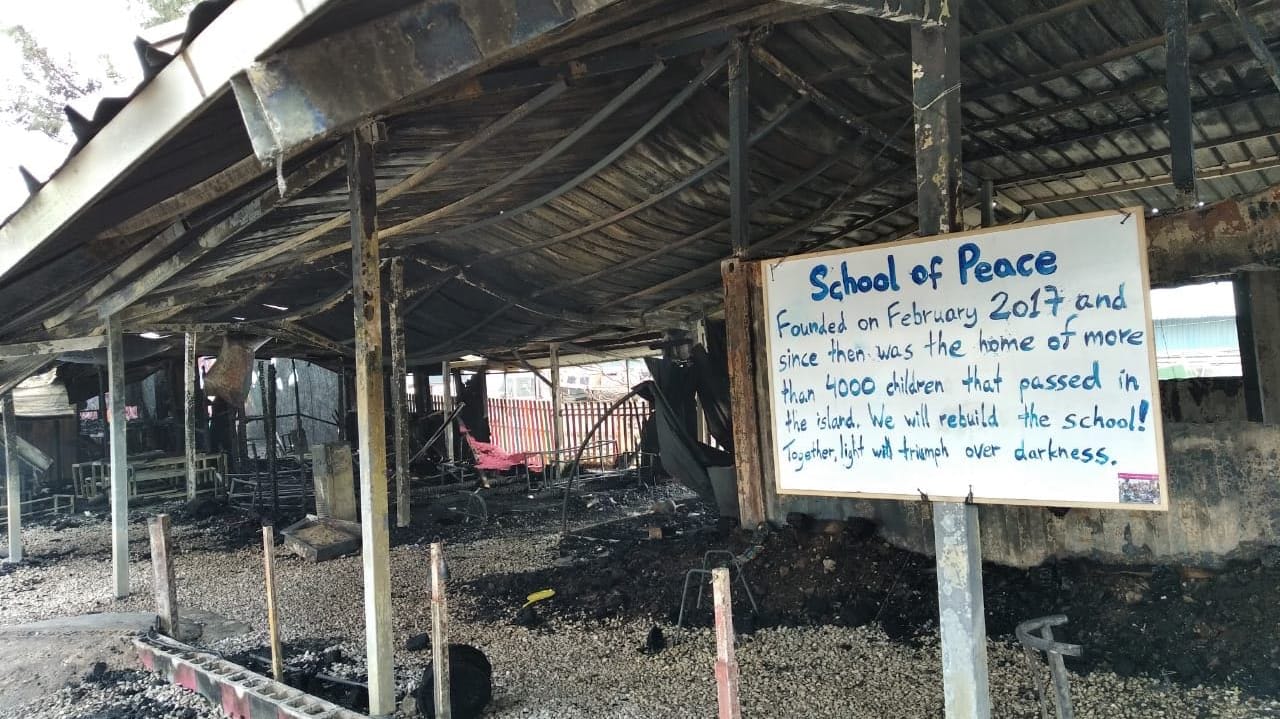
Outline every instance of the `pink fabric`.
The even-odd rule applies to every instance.
[[[506,471],[518,466],[525,465],[532,471],[537,472],[543,470],[543,460],[540,454],[535,452],[507,452],[497,445],[480,441],[473,437],[466,426],[459,422],[460,430],[466,439],[475,457],[475,468],[481,470]]]

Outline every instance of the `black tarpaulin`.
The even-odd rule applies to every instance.
[[[647,397],[655,407],[654,422],[658,438],[659,452],[664,469],[673,477],[690,488],[713,507],[717,505],[707,468],[711,466],[727,466],[733,464],[732,455],[696,440],[696,407],[695,398],[697,383],[692,365],[674,361],[668,358],[647,358],[646,362],[652,377],[652,398]]]

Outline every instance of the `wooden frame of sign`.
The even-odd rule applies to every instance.
[[[1129,208],[849,249],[835,250],[757,262],[763,311],[757,328],[764,336],[767,365],[763,370],[764,432],[777,494],[1143,510],[1168,510],[1168,497],[1150,295],[1147,247],[1142,208]]]

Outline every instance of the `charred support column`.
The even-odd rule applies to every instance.
[[[397,257],[391,261],[390,275],[391,289],[388,310],[392,359],[391,393],[394,421],[394,445],[397,509],[397,527],[405,527],[410,524],[409,457],[408,437],[409,433],[405,333],[403,318],[403,302],[405,291],[403,258]]]
[[[363,577],[366,631],[369,710],[371,716],[389,716],[395,712],[395,695],[389,549],[385,422],[379,252],[376,230],[376,195],[372,130],[366,127],[354,131],[348,140],[348,179],[350,198],[356,377],[355,396],[358,418]]]
[[[110,490],[113,578],[115,597],[123,599],[129,595],[128,510],[128,472],[127,453],[125,369],[122,332],[118,316],[111,316],[107,321],[108,390],[110,401]]]
[[[264,436],[266,443],[266,457],[268,468],[268,475],[271,488],[271,510],[273,522],[278,522],[280,515],[277,458],[277,373],[275,364],[273,360],[266,363],[266,370],[264,380]]]
[[[3,437],[5,460],[7,515],[8,557],[10,562],[22,562],[24,553],[21,532],[21,480],[17,452],[17,429],[13,393],[9,392],[0,397],[0,417],[3,421]]]
[[[757,380],[764,381],[763,371],[757,379],[755,323],[757,315],[755,301],[759,293],[759,279],[751,264],[732,259],[725,261],[722,265],[731,404],[731,413],[740,525],[753,530],[766,520],[764,477],[771,476],[766,467],[767,455],[761,442],[761,429],[771,425],[763,415],[768,413],[768,403],[759,400],[766,395],[759,391]]]
[[[1280,271],[1246,271],[1238,274],[1234,279],[1237,331],[1241,358],[1247,416],[1250,421],[1268,424],[1280,424]]]
[[[748,154],[749,150],[749,78],[750,56],[745,42],[740,38],[735,40],[728,68],[729,88],[729,149],[730,179],[730,225],[733,254],[739,258],[745,256],[750,242],[749,213],[750,199]]]
[[[453,412],[453,392],[451,364],[448,360],[441,363],[442,387],[442,411],[445,422],[444,438],[446,443],[446,460],[453,461],[455,457],[455,442],[454,423],[449,419]]]
[[[950,0],[942,15],[946,22],[938,26],[911,26],[913,95],[919,219],[922,237],[961,230],[960,197],[962,173],[958,0]],[[982,584],[978,513],[975,505],[950,502],[932,503],[942,648],[945,712],[947,719],[987,719],[991,715]]]
[[[199,373],[197,361],[197,334],[189,331],[185,336],[184,369],[184,441],[187,477],[187,499],[194,500],[197,490],[196,461],[196,427],[198,419],[198,407],[203,407],[203,402],[199,401],[198,391]]]
[[[565,434],[563,422],[563,409],[561,395],[561,381],[558,343],[549,343],[550,380],[552,400],[554,461],[557,465],[563,459],[562,454],[565,448]]]
[[[1175,198],[1178,207],[1188,207],[1193,204],[1196,196],[1195,181],[1194,145],[1192,135],[1192,106],[1191,102],[1188,39],[1188,0],[1166,0],[1166,85],[1169,113],[1170,157]]]

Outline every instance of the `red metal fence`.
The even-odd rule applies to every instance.
[[[494,443],[509,451],[551,451],[554,446],[554,431],[552,407],[550,400],[490,399],[488,403],[488,416]],[[591,450],[584,455],[586,460],[598,459],[607,454],[637,451],[643,424],[651,412],[650,406],[642,400],[634,399],[619,407],[598,429],[592,439],[592,446],[608,441],[609,446]],[[566,439],[565,449],[576,449],[612,403],[597,401],[565,402],[562,406]]]
[[[488,416],[493,443],[510,452],[551,452],[554,447],[554,430],[551,400],[511,399],[488,399]],[[643,424],[651,413],[650,404],[634,398],[619,407],[601,426],[593,436],[590,451],[584,453],[584,461],[590,463],[618,453],[633,452],[638,449]],[[562,406],[566,436],[565,445],[566,450],[577,450],[591,429],[613,403],[602,401],[566,401]],[[442,411],[442,397],[432,396],[432,410]],[[608,446],[595,447],[603,443]]]

